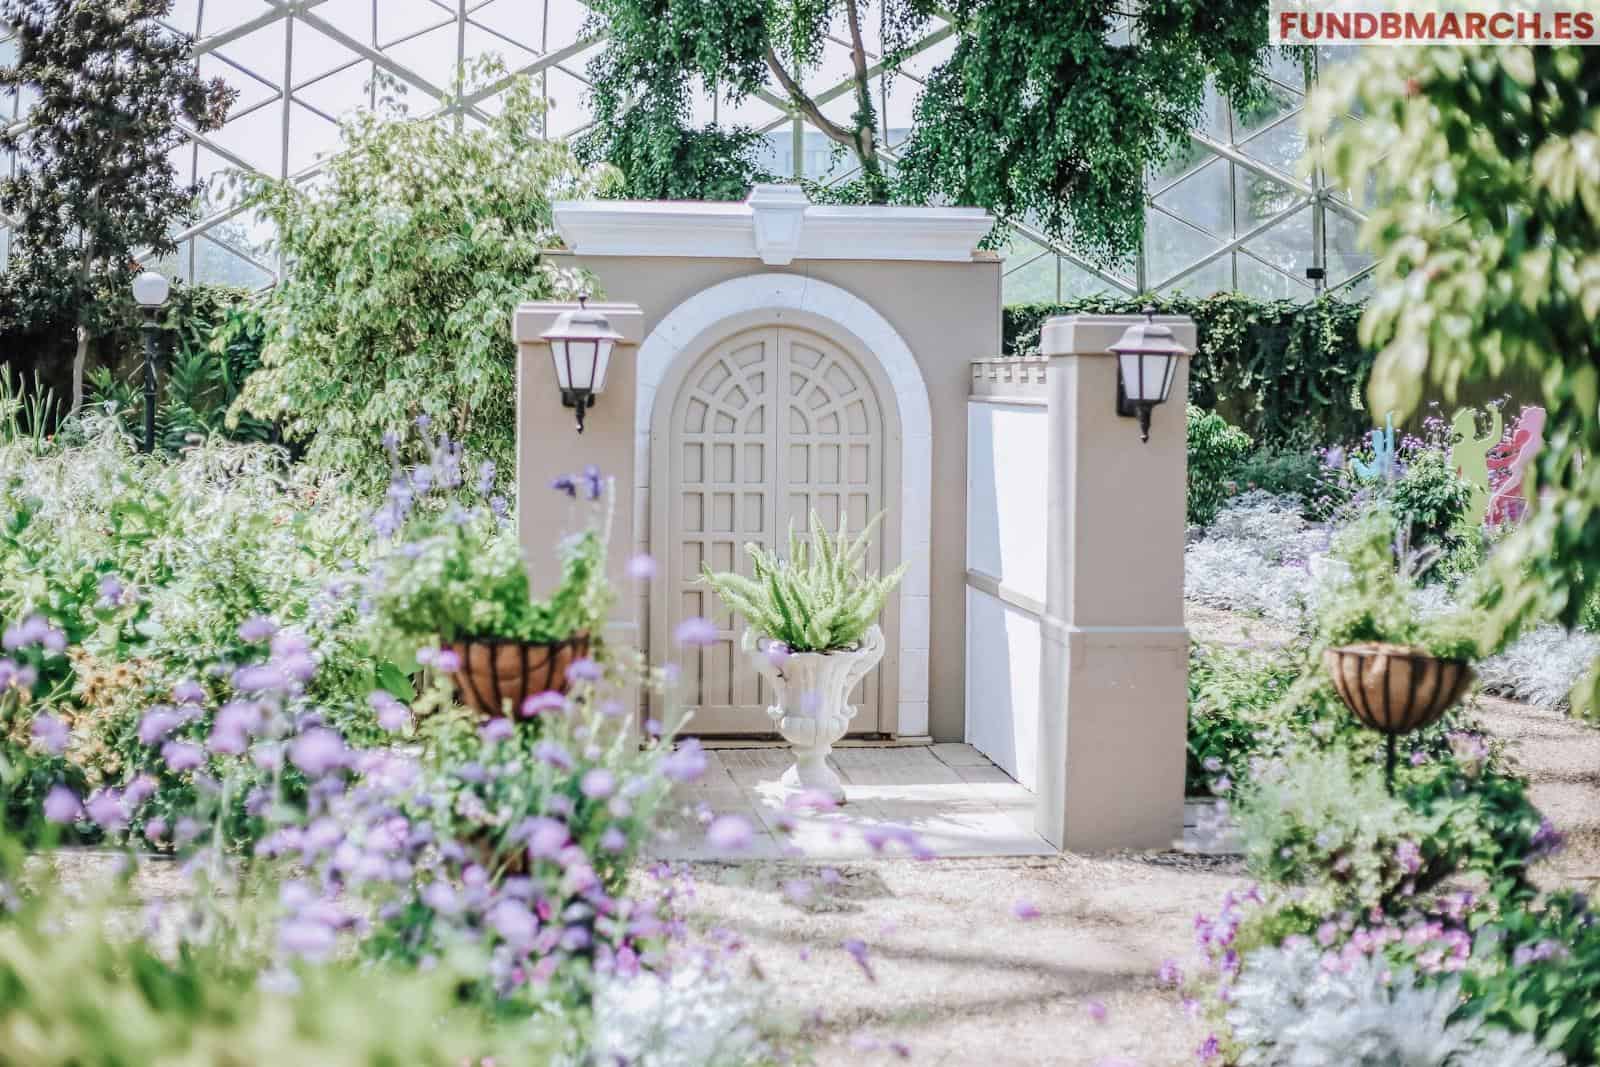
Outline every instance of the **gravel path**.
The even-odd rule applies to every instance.
[[[783,885],[798,878],[820,885],[823,869],[784,863],[691,865],[698,885],[688,916],[695,925],[735,932],[783,1008],[819,1021],[819,1065],[891,1063],[907,1052],[912,1063],[948,1065],[1054,1065],[1092,1067],[1120,1057],[1147,1067],[1189,1064],[1205,1032],[1154,979],[1161,960],[1188,956],[1195,912],[1214,912],[1223,893],[1249,881],[1238,862],[1159,853],[999,860],[882,861],[838,866],[838,883],[811,908],[795,905]],[[1542,868],[1545,882],[1600,891],[1600,730],[1553,712],[1484,696],[1477,707],[1484,724],[1507,743],[1531,782],[1534,800],[1569,837],[1569,849]],[[1190,604],[1187,619],[1195,638],[1231,644],[1282,644],[1294,635],[1266,621]],[[865,944],[871,979],[841,945],[853,938]],[[1038,918],[1018,921],[1012,910],[1019,900],[1038,908]]]

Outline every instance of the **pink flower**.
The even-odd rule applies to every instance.
[[[656,576],[658,568],[655,560],[648,554],[641,553],[632,557],[627,564],[627,573],[629,577],[637,581],[649,581]]]
[[[609,796],[615,791],[616,785],[615,775],[610,771],[604,768],[593,768],[584,774],[580,782],[580,790],[587,797],[594,799],[602,799]]]
[[[1011,910],[1013,917],[1022,921],[1030,921],[1039,917],[1041,913],[1037,907],[1030,901],[1019,899],[1013,903]]]
[[[1085,1006],[1086,1012],[1095,1023],[1103,1024],[1106,1020],[1108,1013],[1107,1009],[1104,1003],[1097,999],[1092,999],[1087,1002]]]

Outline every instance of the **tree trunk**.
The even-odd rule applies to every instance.
[[[78,303],[75,313],[77,324],[77,345],[72,367],[71,398],[69,414],[76,414],[82,405],[89,343],[89,330],[87,321],[89,293],[89,280],[93,254],[93,238],[85,234],[85,242],[79,270],[80,288]],[[91,193],[91,203],[97,202],[97,193]]]

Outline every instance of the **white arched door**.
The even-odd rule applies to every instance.
[[[804,531],[812,508],[832,530],[843,512],[854,531],[885,506],[887,477],[885,415],[872,379],[854,355],[816,332],[790,327],[763,326],[743,331],[711,347],[689,366],[665,413],[652,480],[652,551],[661,564],[661,581],[652,594],[652,647],[670,650],[674,629],[685,617],[704,616],[717,624],[718,640],[708,647],[673,654],[684,668],[675,697],[695,709],[688,731],[703,734],[771,734],[772,726],[765,710],[773,695],[737,648],[743,626],[698,579],[702,567],[751,573],[744,544],[752,541],[785,553],[789,523]],[[851,732],[872,733],[889,728],[879,715],[886,702],[880,671],[872,672],[851,699],[861,707]],[[867,556],[866,567],[880,572],[889,566],[881,528]],[[890,618],[885,627],[891,649],[895,644]]]

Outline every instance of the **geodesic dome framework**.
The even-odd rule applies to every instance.
[[[580,0],[178,0],[168,20],[173,29],[194,36],[202,74],[223,77],[240,91],[225,126],[209,135],[192,134],[172,160],[183,179],[208,183],[201,220],[178,235],[179,252],[160,266],[182,280],[260,287],[273,284],[283,266],[269,248],[271,231],[242,210],[219,179],[233,169],[309,181],[339,145],[339,116],[376,103],[375,74],[401,85],[411,114],[435,114],[457,68],[479,57],[496,53],[511,73],[533,75],[550,105],[547,133],[558,138],[587,128],[585,64],[604,46]],[[1240,291],[1262,297],[1306,298],[1323,289],[1358,293],[1371,262],[1354,241],[1363,213],[1347,197],[1297,168],[1304,142],[1298,122],[1306,87],[1306,64],[1282,58],[1275,63],[1266,104],[1244,111],[1213,93],[1186,155],[1148,179],[1146,244],[1135,261],[1115,270],[1097,266],[1017,220],[1005,259],[1006,302],[1049,301],[1100,293]],[[792,112],[775,85],[736,106],[705,92],[696,102],[695,118],[742,122],[763,131],[767,139],[766,165],[773,173],[837,182],[853,172],[826,137]],[[910,131],[922,81],[952,52],[956,30],[936,18],[898,74],[873,79],[889,162]],[[806,85],[830,117],[846,119],[851,108],[847,36],[840,26]],[[503,80],[467,94],[463,107],[468,122],[493,111]],[[25,121],[28,99],[0,93],[0,122]],[[0,263],[10,250],[6,220],[0,217]],[[0,26],[0,63],[15,52]],[[1329,49],[1307,65],[1336,61],[1341,50]],[[0,174],[16,164],[0,155]]]

